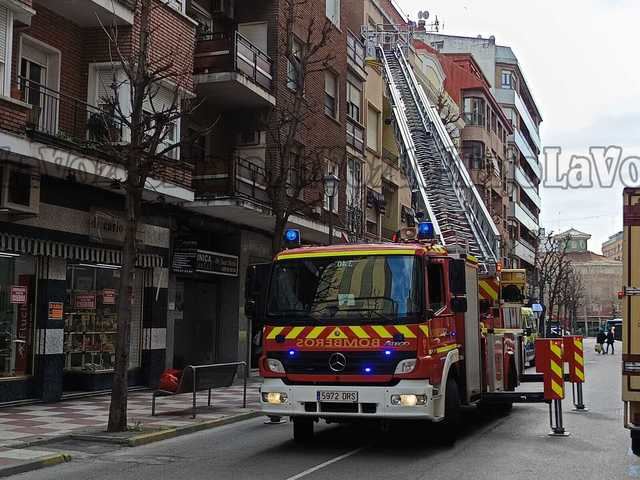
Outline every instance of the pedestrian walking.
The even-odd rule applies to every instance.
[[[615,337],[613,329],[610,329],[607,334],[606,337],[606,341],[607,345],[606,350],[606,354],[610,353],[609,352],[609,347],[611,347],[611,354],[614,354],[614,347]]]
[[[601,329],[598,333],[596,339],[596,352],[600,354],[604,354],[604,344],[606,340],[607,335],[605,334],[604,329]]]

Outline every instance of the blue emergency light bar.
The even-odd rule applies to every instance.
[[[434,239],[435,235],[434,226],[432,222],[420,222],[418,225],[418,239],[423,240]]]
[[[284,239],[287,246],[297,246],[301,245],[301,238],[300,231],[296,229],[289,229],[285,231]]]

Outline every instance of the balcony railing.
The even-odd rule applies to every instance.
[[[273,83],[272,71],[273,63],[270,57],[238,32],[207,32],[199,34],[195,54],[194,73],[199,74],[234,72],[243,74],[253,82],[266,90],[271,91]]]
[[[364,216],[363,212],[361,208],[357,206],[347,206],[346,211],[346,227],[349,232],[359,237],[363,234],[363,224]]]
[[[125,144],[128,139],[128,133],[122,121],[113,113],[111,106],[97,107],[20,76],[17,83],[20,100],[32,106],[27,117],[26,126],[27,134],[40,142],[59,146],[110,162],[118,160],[104,151],[104,144],[114,145]],[[155,167],[151,175],[187,188],[191,188],[192,165],[182,161],[175,161],[175,165],[169,162]],[[167,154],[170,158],[177,153],[177,149]]]
[[[347,144],[352,147],[360,153],[364,153],[364,138],[365,132],[364,128],[354,121],[350,119],[347,119],[346,129],[347,131]]]
[[[350,61],[354,63],[357,67],[364,68],[365,64],[365,50],[364,43],[359,39],[349,32],[347,38],[347,56]]]
[[[230,158],[208,157],[198,164],[198,172],[193,181],[197,200],[206,201],[232,197],[239,197],[254,200],[264,205],[271,204],[267,189],[267,178],[264,166],[238,156]]]

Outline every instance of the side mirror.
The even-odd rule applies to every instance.
[[[451,301],[451,310],[455,313],[466,313],[468,308],[467,301],[466,297],[453,297]]]
[[[464,259],[453,259],[450,264],[449,272],[450,292],[452,296],[462,296],[466,294],[466,263]]]
[[[265,293],[268,286],[272,263],[265,264],[257,264],[249,265],[246,272],[245,291],[245,314],[248,318],[252,319],[261,313]]]

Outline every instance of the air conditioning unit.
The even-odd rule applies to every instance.
[[[228,18],[234,18],[235,0],[213,0],[212,5],[212,14],[217,15],[224,16]]]
[[[0,210],[10,213],[35,214],[39,214],[40,190],[40,176],[36,172],[29,168],[9,163],[0,166]]]

